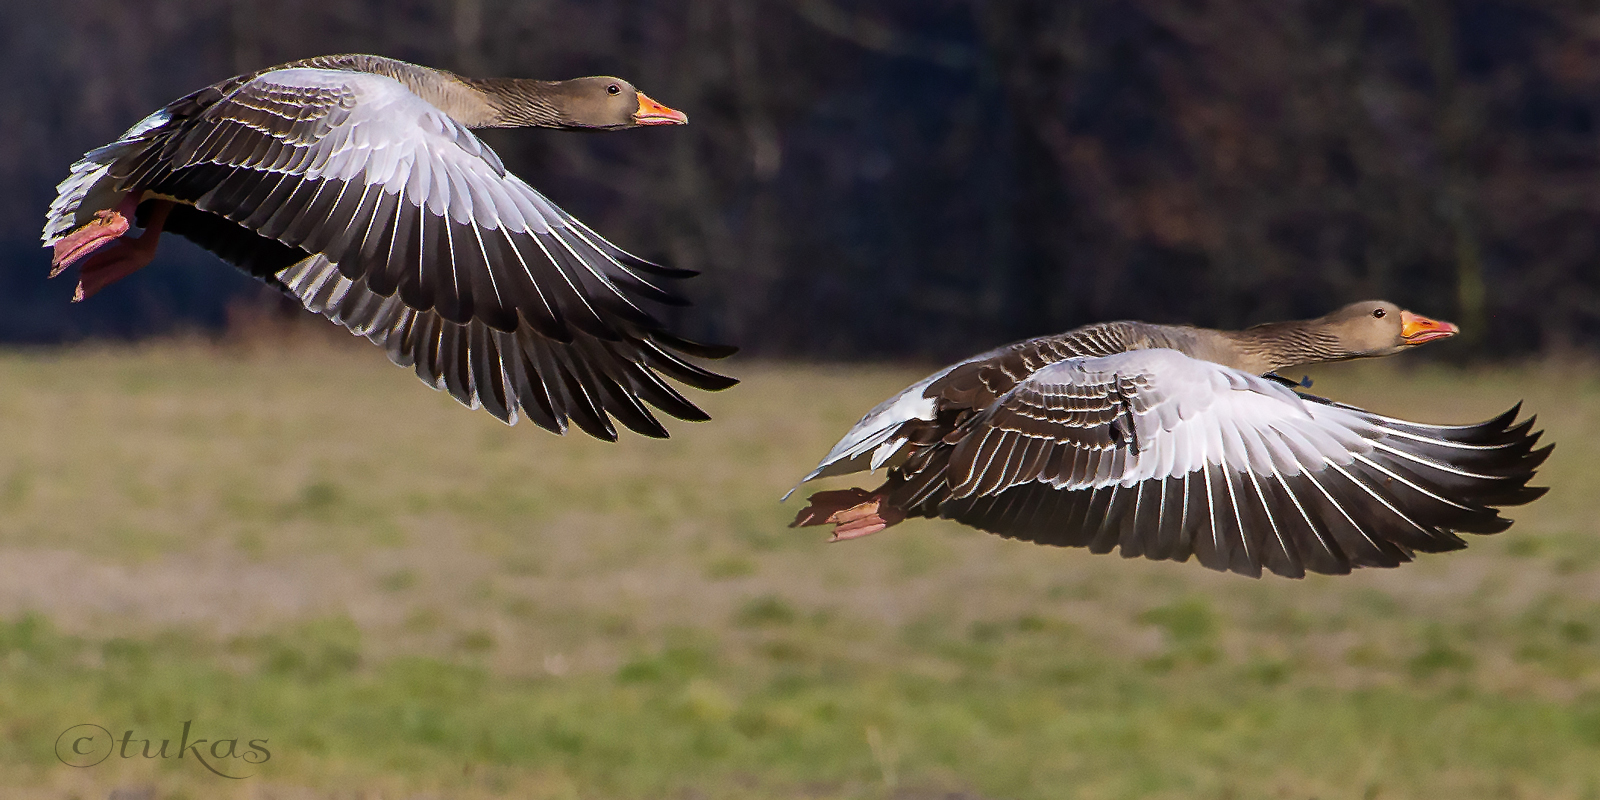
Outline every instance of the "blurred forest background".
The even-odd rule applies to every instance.
[[[699,304],[682,317],[687,332],[741,344],[755,354],[817,358],[962,355],[994,343],[1112,317],[1232,325],[1321,312],[1347,301],[1378,295],[1463,324],[1471,354],[1563,353],[1600,347],[1600,7],[1590,0],[1287,0],[1246,4],[1200,0],[662,0],[191,0],[7,2],[0,3],[0,258],[0,341],[51,342],[225,325],[230,305],[271,304],[263,289],[195,249],[169,240],[155,266],[80,307],[68,307],[71,285],[44,281],[49,259],[37,243],[44,209],[71,161],[171,99],[229,75],[304,56],[349,51],[378,53],[480,76],[621,75],[692,119],[689,127],[598,135],[516,131],[486,134],[512,169],[627,249],[706,273],[686,287]]]

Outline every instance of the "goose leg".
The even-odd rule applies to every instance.
[[[137,205],[137,192],[129,192],[114,210],[107,209],[96,212],[95,218],[56,242],[53,247],[52,270],[49,277],[54,278],[74,263],[119,237],[128,230]]]
[[[144,232],[135,238],[100,236],[86,245],[87,249],[72,256],[72,260],[94,253],[80,266],[80,280],[72,302],[80,302],[109,285],[148,265],[155,254],[164,223],[172,204],[168,201],[157,201],[152,205]],[[136,199],[131,195],[113,214],[121,218],[120,227],[125,232],[128,226],[127,218],[133,216],[130,208],[125,215],[118,213]],[[104,230],[112,230],[117,225],[114,221]],[[99,218],[88,224],[86,228],[99,222]]]
[[[801,510],[790,527],[798,527],[831,524],[836,526],[830,542],[859,538],[885,529],[904,520],[907,516],[903,510],[887,504],[885,496],[856,489],[821,492],[811,495],[807,508]]]

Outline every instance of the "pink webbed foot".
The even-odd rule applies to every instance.
[[[52,270],[49,277],[54,278],[80,259],[101,248],[126,233],[130,226],[129,218],[133,212],[129,200],[125,200],[117,210],[103,210],[96,212],[95,218],[56,242],[53,247]]]
[[[885,529],[904,520],[907,516],[903,510],[888,504],[885,497],[857,488],[852,489],[821,492],[811,495],[807,508],[801,510],[790,527],[799,527],[831,524],[836,526],[830,542],[859,538]]]
[[[84,256],[90,256],[80,266],[80,280],[72,302],[80,302],[113,283],[148,265],[154,257],[165,220],[171,208],[171,202],[156,202],[151,208],[145,229],[141,235],[132,239],[109,233],[116,230],[125,232],[129,226],[128,217],[132,215],[133,194],[117,210],[99,212],[95,221],[90,222],[57,244],[58,258],[62,251],[62,246],[75,237],[81,237],[79,241],[68,247],[65,260],[56,266],[52,276]]]

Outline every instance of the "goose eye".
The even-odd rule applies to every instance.
[[[607,90],[608,94],[613,95],[618,95],[621,91],[621,87],[617,84],[611,84],[607,86]]]
[[[1383,308],[1374,309],[1373,316],[1380,319],[1386,316],[1386,312]]]

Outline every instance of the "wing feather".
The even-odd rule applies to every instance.
[[[912,513],[949,518],[1012,538],[1155,559],[1187,560],[1192,554],[1206,567],[1259,577],[1263,570],[1291,578],[1314,572],[1339,575],[1359,566],[1395,566],[1415,554],[1463,547],[1456,532],[1495,532],[1508,525],[1496,506],[1524,502],[1539,493],[1525,486],[1548,451],[1532,449],[1537,437],[1511,416],[1460,428],[1419,428],[1284,389],[1275,383],[1171,350],[1145,349],[1105,356],[1064,358],[1027,372],[985,406],[933,437],[920,437],[881,490],[891,504]],[[893,425],[872,421],[916,393],[911,390],[862,419],[874,434],[848,437],[828,463],[850,464],[847,446],[865,454],[921,418],[933,423],[937,410],[903,416]],[[987,386],[1002,386],[1015,373],[979,365],[975,371]]]
[[[241,229],[235,236],[189,218],[170,228],[272,284],[288,286],[306,306],[381,344],[395,361],[414,368],[421,379],[509,422],[520,408],[542,426],[560,431],[569,419],[602,438],[615,438],[608,414],[649,435],[666,434],[645,403],[687,420],[706,416],[661,379],[663,375],[699,388],[724,388],[734,381],[684,361],[678,354],[723,358],[732,349],[695,344],[668,333],[651,308],[686,303],[658,282],[694,274],[652,264],[613,245],[553,204],[515,175],[472,132],[383,72],[388,61],[359,56],[315,59],[224,81],[174,102],[76,164],[46,219],[46,245],[136,190],[171,198]]]

